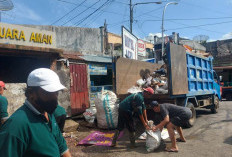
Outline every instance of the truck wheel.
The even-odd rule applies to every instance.
[[[186,107],[190,108],[190,109],[192,112],[192,116],[186,124],[186,127],[189,128],[193,126],[196,120],[196,111],[194,105],[190,102],[188,102]]]
[[[219,104],[219,98],[216,96],[214,96],[214,100],[213,109],[212,107],[211,112],[215,114],[216,113],[218,112]]]

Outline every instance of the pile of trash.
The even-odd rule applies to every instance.
[[[143,87],[144,88],[150,87],[153,88],[154,92],[154,94],[167,94],[168,92],[168,86],[167,71],[167,67],[165,63],[164,65],[162,65],[160,69],[157,70],[152,73],[147,72],[143,77],[142,79],[137,80],[137,86],[134,86],[127,90],[129,91],[126,92],[130,93],[134,93],[141,92]]]

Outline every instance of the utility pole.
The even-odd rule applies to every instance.
[[[133,9],[132,6],[133,8],[132,4],[132,0],[130,0],[130,31],[132,34],[132,30],[133,16]]]

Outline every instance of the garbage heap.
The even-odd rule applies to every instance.
[[[168,92],[168,86],[167,69],[167,65],[165,64],[163,64],[160,69],[157,70],[151,73],[147,73],[143,75],[141,79],[137,80],[137,85],[132,87],[129,90],[128,88],[128,93],[134,93],[144,91],[141,89],[149,87],[153,88],[154,92],[154,94],[167,94]]]

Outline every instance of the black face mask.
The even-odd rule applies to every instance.
[[[38,105],[42,108],[42,109],[50,114],[52,114],[55,110],[58,104],[58,101],[57,100],[43,101],[39,96],[38,99],[34,102]]]

